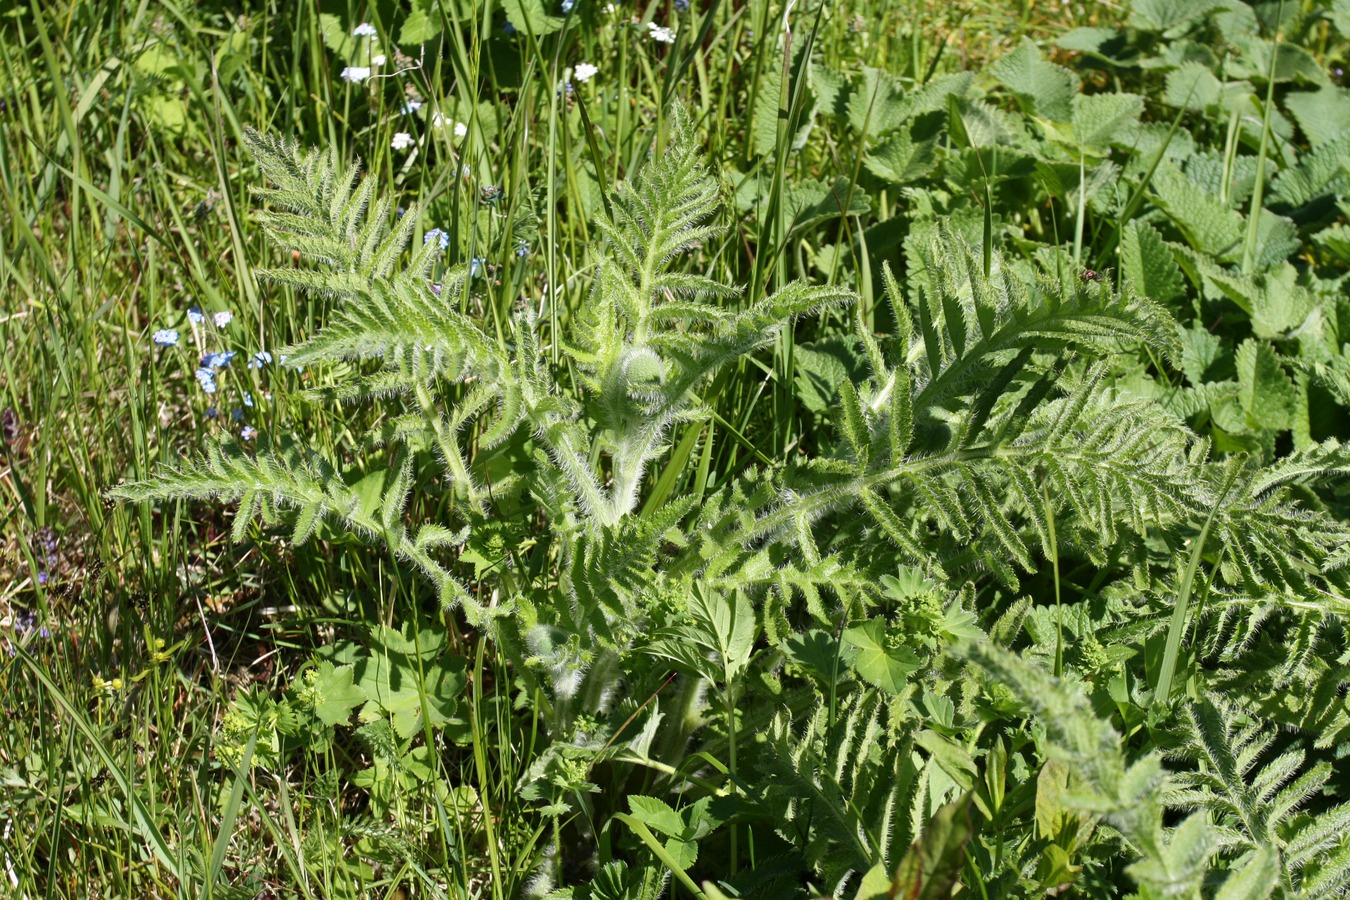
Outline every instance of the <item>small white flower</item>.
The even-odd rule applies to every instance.
[[[387,61],[387,57],[383,54],[376,54],[371,59],[371,63],[372,67],[378,67],[384,65]]]
[[[575,68],[573,76],[577,82],[586,82],[598,72],[598,67],[588,63],[581,63]]]
[[[614,3],[610,3],[605,6],[604,11],[606,13],[612,15],[617,12],[617,8]]]
[[[658,26],[654,23],[648,23],[649,36],[653,41],[670,44],[674,43],[676,33],[674,29]]]
[[[213,316],[213,321],[217,328],[224,328],[232,321],[233,317],[232,313],[228,311],[217,312]]]
[[[465,137],[468,133],[468,126],[466,123],[458,122],[454,126],[454,135],[459,138]]]
[[[354,28],[352,34],[358,37],[374,37],[377,33],[375,27],[369,23],[361,23]]]
[[[351,83],[360,83],[370,78],[372,70],[368,67],[347,67],[339,74],[342,79]]]
[[[395,134],[391,142],[391,147],[395,150],[404,150],[414,145],[415,141],[409,133],[400,132]]]
[[[431,117],[431,122],[432,126],[438,129],[443,128],[446,124],[448,120],[442,112],[434,112]]]

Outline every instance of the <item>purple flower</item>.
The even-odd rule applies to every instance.
[[[241,430],[240,435],[243,440],[251,440],[255,438],[258,432],[251,426],[244,426]]]
[[[177,345],[179,338],[179,332],[171,329],[164,329],[155,332],[152,339],[155,344],[162,346],[168,346]]]

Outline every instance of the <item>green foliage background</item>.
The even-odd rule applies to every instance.
[[[1122,9],[1091,4],[615,4],[418,0],[365,7],[63,4],[11,10],[0,24],[3,538],[0,874],[17,896],[909,896],[1327,897],[1350,885],[1346,613],[1347,297],[1350,104],[1343,86],[1350,8],[1339,1],[1135,0]]]

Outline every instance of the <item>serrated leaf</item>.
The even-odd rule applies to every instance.
[[[627,802],[634,817],[641,821],[654,831],[673,838],[682,838],[686,831],[686,825],[681,815],[661,799],[640,795],[630,795]]]
[[[1177,261],[1159,233],[1151,224],[1132,219],[1126,226],[1121,248],[1122,275],[1136,293],[1164,305],[1181,297],[1184,291],[1183,275]]]
[[[547,15],[542,0],[501,0],[502,7],[508,20],[518,31],[539,36],[554,33],[563,27],[564,19]]]
[[[1165,163],[1158,168],[1150,185],[1160,206],[1186,238],[1193,248],[1205,254],[1227,260],[1245,235],[1245,225],[1243,216],[1191,182],[1172,165]]]
[[[908,129],[900,129],[864,157],[864,164],[871,173],[893,184],[902,185],[917,181],[930,172],[935,164],[935,141],[914,141]]]
[[[1075,94],[1072,101],[1072,118],[1075,138],[1081,146],[1103,150],[1114,144],[1125,142],[1143,113],[1144,103],[1142,96],[1126,93],[1102,93],[1090,95]]]
[[[1282,431],[1290,428],[1293,424],[1298,402],[1296,387],[1285,371],[1275,350],[1265,342],[1249,339],[1240,346],[1235,357],[1240,388],[1239,399],[1251,428]]]
[[[765,63],[762,71],[760,84],[755,96],[751,117],[753,147],[756,154],[769,158],[776,152],[782,99],[783,55],[778,53]],[[810,133],[815,105],[808,94],[805,113],[801,118],[796,133],[787,135],[790,149],[800,149],[805,143]],[[808,63],[808,80],[812,66]],[[794,60],[800,57],[794,54]]]
[[[408,16],[404,21],[399,32],[398,43],[405,45],[418,45],[430,42],[440,35],[442,28],[442,19],[435,0],[412,0],[411,7]]]
[[[860,82],[850,94],[847,103],[847,111],[849,122],[858,133],[870,138],[889,133],[903,125],[909,112],[904,90],[897,78],[884,70],[864,66]]]
[[[1168,73],[1164,93],[1164,102],[1171,106],[1196,111],[1203,111],[1211,106],[1217,105],[1222,97],[1223,85],[1208,66],[1191,60]]]
[[[823,222],[843,216],[862,216],[870,211],[870,197],[862,187],[841,176],[829,183],[813,179],[801,179],[785,189],[783,195],[785,211],[792,232],[798,232]]]
[[[852,666],[863,679],[889,693],[897,694],[902,691],[907,681],[908,676],[922,667],[922,663],[910,648],[902,646],[892,648],[888,643],[887,624],[883,618],[875,618],[862,624],[845,629],[842,637],[844,644],[856,651],[851,661]]]
[[[335,666],[331,661],[319,662],[311,688],[315,714],[326,726],[347,725],[353,709],[368,701],[367,693],[354,683],[354,665]]]
[[[1071,102],[1078,88],[1078,80],[1071,71],[1045,60],[1039,48],[1029,39],[1023,41],[1015,51],[1000,58],[990,68],[990,72],[1007,88],[1023,99],[1030,114],[1055,121],[1069,121],[1072,115]]]
[[[1282,103],[1291,114],[1313,147],[1332,141],[1350,130],[1350,91],[1336,85],[1326,85],[1315,91],[1290,92],[1284,96]]]
[[[1129,21],[1130,25],[1141,30],[1157,32],[1165,32],[1196,21],[1225,6],[1223,0],[1134,0]]]
[[[399,737],[408,738],[422,729],[424,710],[429,724],[434,727],[451,722],[458,711],[459,699],[466,684],[464,658],[446,656],[441,650],[445,639],[428,628],[414,634],[408,624],[402,633],[382,625],[374,631],[368,656],[358,660],[355,667],[356,682],[370,699],[360,714],[364,722],[388,716]]]
[[[344,26],[338,16],[328,13],[320,13],[319,18],[319,28],[322,39],[326,47],[343,62],[351,62],[356,40]]]

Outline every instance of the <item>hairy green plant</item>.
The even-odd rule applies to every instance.
[[[563,333],[549,331],[558,292],[491,329],[474,316],[477,266],[455,266],[432,283],[434,248],[404,249],[419,220],[415,207],[391,224],[390,203],[331,152],[308,152],[261,134],[248,138],[270,183],[259,220],[274,242],[320,264],[316,269],[263,270],[260,277],[331,301],[323,327],[286,353],[286,361],[348,375],[313,396],[378,402],[390,411],[363,479],[299,441],[261,438],[254,450],[225,437],[199,457],[112,491],[123,500],[237,499],[236,540],[256,514],[303,541],[336,523],[410,563],[503,652],[548,742],[524,764],[518,790],[541,824],[525,829],[482,816],[495,878],[502,879],[499,842],[523,831],[536,894],[555,888],[570,869],[596,876],[577,896],[652,896],[669,874],[697,894],[697,870],[764,892],[781,879],[838,893],[862,874],[937,893],[964,878],[1049,891],[1091,874],[1137,881],[1145,892],[1200,892],[1219,833],[1200,815],[1165,833],[1160,820],[1166,775],[1153,747],[1128,760],[1119,728],[1098,714],[1077,684],[1102,674],[1126,724],[1171,723],[1187,685],[1228,677],[1183,640],[1198,623],[1264,604],[1311,640],[1340,628],[1344,527],[1322,509],[1315,486],[1347,465],[1335,441],[1270,466],[1257,459],[1221,459],[1161,402],[1121,389],[1113,372],[1144,355],[1173,361],[1185,352],[1170,314],[1135,291],[977,253],[951,228],[939,224],[903,289],[886,265],[881,274],[895,330],[882,337],[854,316],[863,373],[839,380],[830,436],[801,458],[749,469],[695,493],[641,502],[677,425],[716,426],[706,397],[801,316],[853,302],[849,289],[792,283],[762,298],[688,269],[691,251],[719,239],[717,185],[702,164],[685,111],[672,108],[667,142],[609,198],[597,271]],[[362,738],[391,767],[406,758],[425,704],[402,699],[371,704],[368,717],[392,716],[394,732]],[[1297,682],[1324,691],[1340,671],[1305,663],[1288,669]],[[490,803],[481,734],[471,736],[482,803]],[[1300,800],[1325,804],[1323,769],[1312,768]],[[1319,837],[1301,864],[1322,872],[1332,848]],[[1045,817],[1025,811],[1041,790],[1064,799]],[[1056,605],[1034,607],[1050,562]],[[1166,678],[1143,665],[1166,639]],[[1241,858],[1242,885],[1260,882],[1257,861]],[[483,642],[478,643],[473,706],[481,705]],[[961,676],[972,663],[992,676],[979,685]],[[700,846],[720,851],[701,871]],[[1024,661],[996,646],[1023,646]],[[1048,653],[1046,617],[1057,617]],[[922,874],[940,861],[940,882]]]

